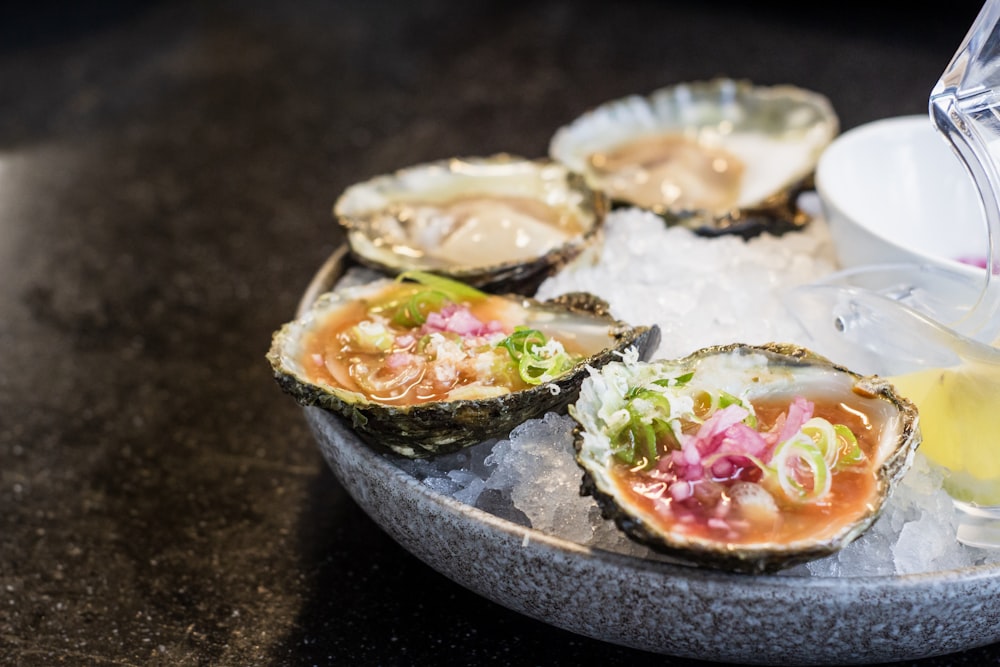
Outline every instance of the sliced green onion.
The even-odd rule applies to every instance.
[[[720,389],[718,398],[720,409],[727,407],[734,404],[742,405],[744,403],[740,398]]]
[[[443,305],[449,301],[449,297],[445,293],[435,290],[423,290],[415,293],[397,307],[392,317],[393,324],[410,328],[420,326],[426,322],[428,314],[440,310]]]
[[[631,425],[620,433],[618,438],[612,441],[612,447],[611,451],[613,456],[620,461],[630,466],[634,465],[637,456],[635,444],[635,437],[631,430]]]
[[[630,403],[630,412],[636,400],[648,402],[655,411],[655,416],[661,417],[668,420],[672,413],[671,405],[668,397],[663,393],[653,390],[645,388],[635,388],[637,389],[626,394],[626,398]]]
[[[814,416],[802,426],[802,432],[808,437],[812,439],[823,456],[828,466],[833,466],[837,461],[839,453],[839,441],[834,426],[828,420]]]
[[[856,436],[848,427],[842,424],[837,424],[833,427],[840,440],[838,449],[840,454],[836,464],[837,468],[848,467],[862,462],[866,460],[866,455],[860,446]]]
[[[566,353],[559,353],[546,358],[531,352],[527,352],[518,359],[518,370],[521,377],[527,384],[541,384],[552,381],[573,365]]]
[[[809,437],[799,433],[777,446],[770,465],[783,492],[791,501],[803,503],[813,503],[822,500],[829,492],[832,484],[831,471],[816,443]],[[798,480],[797,472],[800,468],[800,463],[806,467],[812,478],[812,487],[808,488]]]
[[[805,423],[802,428],[803,433],[812,438],[823,455],[826,462],[831,468],[841,469],[864,461],[866,457],[855,435],[845,424],[833,424],[824,418],[814,417]]]
[[[628,391],[626,395],[627,402],[626,409],[629,415],[629,421],[614,439],[614,452],[617,458],[630,465],[636,465],[641,461],[645,469],[653,468],[660,457],[660,450],[680,449],[680,444],[669,421],[672,412],[669,398],[662,393],[648,388],[637,387]]]
[[[641,423],[634,423],[634,427],[629,429],[634,438],[634,449],[637,455],[644,459],[644,467],[649,468],[654,464],[658,458],[656,443],[656,433],[652,424],[647,424]]]
[[[469,300],[481,300],[487,298],[487,294],[467,284],[445,277],[422,271],[413,270],[400,273],[397,277],[397,281],[402,282],[406,280],[410,280],[444,293],[454,301]]]
[[[514,361],[519,361],[525,354],[529,354],[537,347],[544,346],[547,342],[545,335],[540,331],[522,326],[518,326],[513,333],[503,340],[497,345],[506,348]]]
[[[528,384],[537,385],[552,381],[573,366],[574,358],[564,351],[551,354],[545,349],[549,341],[541,331],[524,327],[517,327],[514,332],[496,346],[505,348],[516,365],[521,379]]]
[[[660,457],[657,445],[659,437],[663,432],[664,421],[656,420],[652,423],[645,423],[640,419],[633,417],[617,438],[613,450],[614,456],[631,467],[640,463],[643,469],[653,468]],[[672,434],[667,424],[666,430]]]

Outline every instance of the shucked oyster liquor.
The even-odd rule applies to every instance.
[[[585,470],[583,487],[630,537],[693,564],[751,573],[768,572],[835,552],[862,534],[878,517],[895,484],[903,476],[920,441],[916,409],[883,379],[858,375],[802,348],[779,344],[752,346],[738,344],[707,348],[682,359],[645,363],[633,358],[606,365],[583,383],[578,401],[568,409],[578,423],[577,462]]]
[[[659,89],[646,97],[635,95],[601,104],[555,132],[550,144],[549,156],[583,175],[592,188],[607,193],[615,204],[637,206],[654,211],[671,223],[687,226],[704,235],[737,234],[748,237],[767,231],[777,234],[803,226],[810,218],[796,205],[797,194],[812,187],[812,177],[821,152],[837,134],[840,122],[827,98],[817,93],[788,85],[768,87],[730,79],[717,79],[709,81],[684,83]]]
[[[575,398],[587,366],[600,367],[628,348],[643,356],[660,343],[657,327],[633,327],[610,317],[606,303],[589,294],[575,293],[542,303],[527,297],[491,295],[437,275],[413,272],[394,280],[384,278],[359,286],[341,288],[321,295],[302,315],[275,332],[267,357],[280,386],[304,405],[314,405],[348,418],[361,439],[413,458],[448,452],[506,434],[524,420],[564,407]]]
[[[413,166],[350,186],[336,201],[333,214],[346,230],[351,252],[357,260],[391,275],[408,270],[431,271],[495,293],[515,292],[532,296],[542,281],[597,241],[608,205],[606,196],[587,187],[581,176],[569,172],[563,165],[546,160],[530,160],[504,154],[483,158],[457,158]]]

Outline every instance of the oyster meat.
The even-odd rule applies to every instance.
[[[301,315],[275,332],[267,356],[279,385],[302,404],[319,406],[349,419],[358,435],[369,443],[387,447],[404,456],[416,458],[454,450],[502,435],[527,419],[563,408],[574,399],[588,366],[600,367],[627,349],[645,355],[659,344],[657,327],[630,326],[609,316],[606,303],[590,294],[574,293],[541,303],[526,297],[491,295],[454,280],[415,271],[394,280],[383,278],[361,285],[340,288],[320,296]]]
[[[877,519],[887,498],[910,464],[920,438],[915,407],[882,378],[860,376],[805,349],[781,343],[758,346],[735,344],[704,349],[680,360],[641,361],[634,357],[606,365],[586,380],[569,412],[579,425],[575,442],[578,463],[584,471],[583,491],[595,496],[604,513],[633,539],[692,564],[750,573],[769,572],[833,553],[857,538]]]
[[[641,207],[656,212],[672,223],[683,224],[705,235],[735,233],[747,237],[766,231],[778,233],[801,227],[809,218],[796,204],[797,193],[812,186],[812,178],[820,154],[838,133],[839,120],[827,98],[819,94],[792,86],[757,87],[746,81],[718,79],[710,81],[685,83],[663,88],[645,97],[634,95],[600,105],[557,131],[550,142],[549,156],[583,175],[592,188],[606,192],[615,204]]]
[[[607,209],[607,197],[588,188],[580,176],[569,172],[563,165],[546,160],[528,160],[504,154],[485,158],[459,158],[418,165],[350,186],[337,200],[333,214],[346,230],[351,251],[357,260],[391,275],[408,270],[429,271],[454,278],[487,291],[533,294],[539,283],[596,241]]]

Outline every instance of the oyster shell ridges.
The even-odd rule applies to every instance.
[[[871,500],[868,509],[828,539],[811,543],[800,541],[787,549],[784,545],[743,545],[700,540],[691,540],[665,533],[630,510],[602,478],[605,473],[595,474],[593,457],[583,455],[584,426],[577,424],[574,441],[578,463],[584,471],[581,483],[581,494],[594,497],[605,519],[611,520],[631,538],[659,552],[693,565],[751,574],[772,573],[791,566],[835,553],[864,533],[879,517],[893,489],[908,469],[921,439],[916,407],[908,400],[898,395],[890,382],[877,376],[864,377],[801,346],[783,343],[747,345],[737,343],[706,348],[679,360],[668,362],[679,367],[688,367],[699,358],[714,355],[739,354],[764,354],[771,360],[795,367],[820,367],[853,379],[853,391],[862,396],[886,402],[896,414],[897,423],[892,446],[885,452],[881,446],[876,468],[876,497]]]
[[[487,157],[452,158],[408,167],[355,184],[345,190],[333,206],[334,217],[346,231],[351,254],[357,262],[391,275],[414,269],[433,271],[494,294],[514,293],[532,296],[542,282],[587,250],[601,242],[603,222],[610,205],[605,193],[590,189],[582,175],[567,170],[564,165],[548,159],[533,160],[502,153]],[[463,193],[480,196],[513,194],[533,198],[573,218],[584,227],[582,232],[527,258],[474,262],[424,258],[422,253],[398,252],[396,243],[389,241],[377,220],[396,204],[426,197],[444,201]],[[415,252],[422,241],[414,238],[401,245],[412,245]]]
[[[403,456],[417,458],[450,452],[493,438],[506,436],[512,429],[526,420],[549,411],[561,411],[578,396],[579,386],[591,367],[599,367],[615,359],[628,348],[634,347],[643,359],[659,346],[659,327],[632,326],[612,318],[607,312],[607,302],[592,295],[577,293],[565,298],[544,302],[516,295],[506,296],[531,308],[558,314],[586,314],[608,327],[609,345],[551,382],[494,398],[434,402],[405,406],[384,405],[364,399],[361,395],[334,387],[320,386],[305,379],[290,356],[297,354],[295,340],[309,325],[310,311],[283,326],[273,334],[271,346],[266,356],[278,385],[303,406],[317,406],[346,419],[361,439],[374,446],[391,450]],[[326,301],[337,303],[337,292],[328,292],[316,299],[321,309]]]
[[[661,215],[668,224],[679,224],[707,237],[733,233],[746,239],[764,232],[779,234],[803,227],[811,218],[796,205],[799,193],[813,188],[813,175],[820,154],[839,132],[839,119],[829,100],[819,93],[790,85],[760,86],[749,81],[721,78],[703,81],[685,82],[660,88],[645,96],[632,95],[600,104],[557,130],[550,141],[549,156],[585,176],[591,188],[608,191],[614,207],[639,205]],[[738,203],[722,211],[669,203],[641,204],[609,187],[589,163],[592,156],[639,139],[659,137],[674,135],[717,148],[730,150],[730,137],[756,135],[790,148],[790,155],[760,171],[757,167],[770,151],[754,149],[752,142],[732,152],[746,164],[747,174],[768,173],[763,179],[754,178],[755,186],[742,185]]]

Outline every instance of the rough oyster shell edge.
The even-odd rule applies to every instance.
[[[619,504],[611,493],[600,486],[580,457],[583,429],[578,423],[574,429],[574,445],[578,464],[583,470],[580,494],[594,497],[605,520],[612,520],[629,538],[689,565],[749,574],[773,573],[791,566],[831,555],[857,539],[872,526],[881,514],[896,485],[909,469],[921,440],[918,410],[912,402],[898,394],[890,382],[878,376],[863,376],[804,347],[788,343],[769,343],[757,345],[735,343],[704,348],[676,361],[679,366],[708,355],[741,352],[762,352],[770,358],[794,365],[819,365],[854,378],[854,389],[861,394],[889,402],[899,414],[899,431],[894,449],[884,453],[878,465],[876,493],[878,497],[867,512],[829,540],[791,551],[774,548],[744,548],[724,543],[678,543],[633,515]]]
[[[544,302],[513,294],[505,296],[536,308],[593,317],[607,323],[612,345],[589,357],[553,382],[495,398],[427,403],[410,406],[390,406],[358,400],[358,395],[351,392],[321,387],[302,379],[283,362],[284,338],[296,335],[300,318],[286,323],[272,335],[272,344],[266,356],[278,385],[301,405],[319,407],[344,418],[363,441],[377,448],[385,448],[408,458],[421,458],[451,452],[492,438],[505,437],[514,428],[528,419],[553,411],[562,411],[578,397],[579,388],[590,367],[600,367],[616,358],[629,347],[635,347],[641,358],[646,359],[660,344],[659,326],[633,326],[611,317],[607,302],[591,294],[577,292],[559,296]],[[318,295],[316,302],[335,297],[334,291]]]

